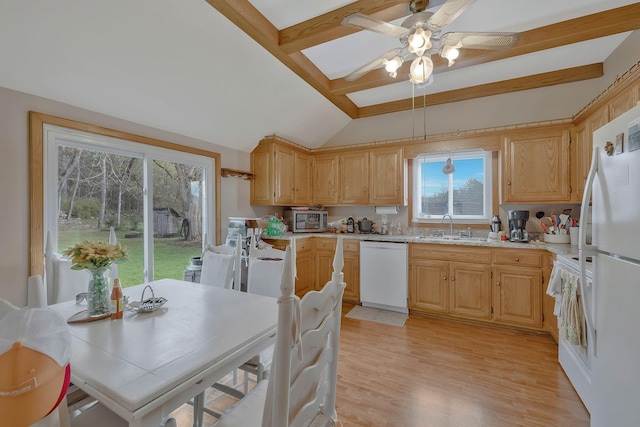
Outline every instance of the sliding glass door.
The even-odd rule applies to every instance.
[[[184,278],[184,271],[191,258],[202,253],[203,236],[215,236],[214,180],[215,162],[213,158],[55,126],[46,125],[44,135],[44,228],[55,251],[60,252],[82,240],[97,240],[108,241],[110,228],[115,230],[118,241],[129,249],[130,259],[119,266],[119,274],[125,287],[162,278]]]

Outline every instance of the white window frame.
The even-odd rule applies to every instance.
[[[44,182],[44,235],[50,232],[54,251],[58,252],[57,243],[58,223],[57,219],[58,207],[57,187],[58,183],[58,147],[61,145],[138,158],[142,160],[144,180],[143,191],[144,201],[143,205],[144,215],[144,282],[153,281],[153,186],[149,184],[151,180],[152,160],[160,160],[191,165],[203,168],[203,211],[202,223],[203,247],[206,238],[216,242],[215,177],[216,165],[215,158],[136,142],[62,127],[45,123],[44,127],[43,150],[44,160],[43,164]]]
[[[479,223],[485,223],[492,218],[493,185],[492,152],[483,150],[466,150],[457,152],[425,154],[416,157],[413,162],[413,211],[412,215],[413,219],[420,223],[440,223],[443,219],[443,215],[424,215],[420,212],[421,208],[422,193],[421,178],[421,164],[424,160],[445,162],[450,156],[455,167],[456,160],[475,158],[484,158],[483,203],[483,207],[484,215],[451,215],[454,223],[466,223],[470,224]],[[453,194],[453,180],[455,177],[455,172],[449,176],[449,195]],[[453,210],[453,200],[450,196],[449,201],[449,212]]]

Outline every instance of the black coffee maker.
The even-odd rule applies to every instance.
[[[529,218],[529,211],[523,210],[508,210],[509,236],[509,240],[513,242],[528,242],[528,234],[526,230],[526,223]]]

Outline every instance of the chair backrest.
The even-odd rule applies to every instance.
[[[268,296],[277,297],[281,296],[280,283],[282,282],[285,252],[277,249],[271,248],[260,249],[256,247],[254,240],[256,236],[252,236],[252,240],[249,249],[249,253],[247,287],[247,292]]]
[[[262,427],[297,427],[309,425],[312,420],[315,425],[334,425],[336,418],[335,405],[338,353],[343,291],[345,287],[342,270],[344,264],[342,250],[342,238],[339,237],[333,264],[334,269],[332,280],[326,283],[322,290],[308,292],[300,301],[294,294],[294,272],[292,258],[292,249],[288,246],[285,257],[285,271],[281,285],[281,295],[278,300],[279,307],[278,328],[274,355],[264,410]]]
[[[202,266],[200,278],[200,283],[223,288],[232,289],[233,285],[233,277],[235,256],[234,258],[235,248],[223,245],[217,246],[212,246],[208,245],[205,249],[202,256]]]
[[[45,284],[47,291],[47,304],[54,304],[71,300],[75,300],[77,293],[86,292],[90,276],[86,270],[71,270],[72,263],[71,260],[58,253],[54,252],[52,243],[50,233],[47,233],[47,240],[45,250]]]

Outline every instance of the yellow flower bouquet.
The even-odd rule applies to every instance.
[[[100,241],[96,242],[85,241],[69,248],[63,252],[64,255],[70,257],[73,270],[80,270],[87,269],[91,274],[89,280],[87,294],[87,312],[89,317],[98,318],[109,316],[111,308],[109,284],[109,278],[107,272],[109,266],[113,263],[119,263],[128,259],[128,254],[127,249],[118,243],[112,244]]]
[[[72,262],[72,269],[77,270],[85,269],[96,270],[104,269],[108,267],[113,263],[125,262],[128,258],[128,253],[126,247],[121,246],[120,243],[112,244],[100,241],[96,242],[85,241],[69,248],[63,252],[64,255],[70,257]]]

